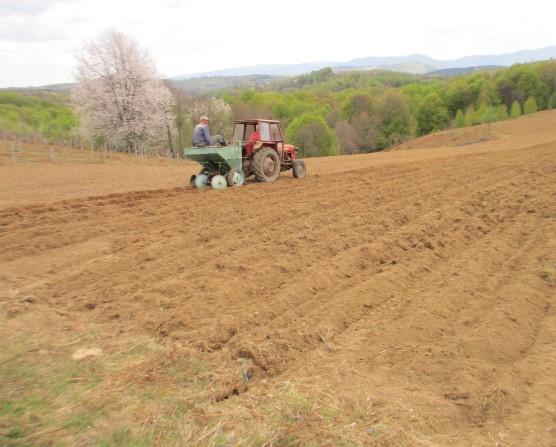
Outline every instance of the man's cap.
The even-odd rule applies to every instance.
[[[204,115],[200,117],[200,120],[204,120],[209,121],[209,118],[205,115]]]

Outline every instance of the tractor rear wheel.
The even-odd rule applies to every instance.
[[[292,162],[292,173],[295,178],[304,178],[306,175],[307,171],[306,166],[304,160],[296,160]]]
[[[256,152],[253,157],[253,169],[256,179],[261,182],[274,182],[279,177],[281,168],[278,153],[271,148],[267,147],[264,147]]]

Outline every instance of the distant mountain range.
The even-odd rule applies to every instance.
[[[492,55],[473,55],[451,60],[438,60],[424,54],[413,54],[405,56],[357,58],[347,62],[328,61],[311,63],[258,65],[230,68],[207,72],[176,76],[171,79],[179,80],[202,77],[261,75],[278,76],[296,76],[327,67],[330,67],[337,71],[360,69],[381,69],[420,74],[441,70],[488,66],[508,66],[518,63],[524,63],[556,58],[556,45],[543,48],[530,50],[523,50],[511,53]]]
[[[206,76],[178,79],[174,78],[166,81],[179,90],[187,91],[190,94],[199,95],[221,90],[226,89],[247,89],[268,86],[274,81],[281,79],[281,77],[268,75],[246,75],[242,76]]]
[[[480,71],[485,71],[499,69],[505,67],[498,65],[482,65],[480,66],[462,67],[441,69],[428,72],[425,73],[425,76],[455,76],[473,72]]]
[[[517,63],[526,63],[544,60],[556,59],[556,45],[544,48],[532,50],[523,50],[512,53],[493,55],[474,55],[451,60],[436,60],[426,55],[418,54],[395,57],[371,57],[355,59],[347,62],[323,62],[295,64],[258,65],[224,69],[211,72],[198,73],[173,77],[166,80],[174,87],[192,94],[205,94],[216,91],[233,88],[239,89],[248,88],[268,87],[277,81],[285,80],[289,77],[297,76],[328,67],[337,72],[357,70],[368,70],[377,69],[429,76],[454,76],[475,71],[492,70],[513,65]],[[74,84],[66,83],[35,87],[21,88],[12,90],[30,91],[65,92],[69,91]]]

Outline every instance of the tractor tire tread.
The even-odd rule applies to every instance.
[[[281,171],[281,166],[280,159],[278,155],[272,148],[268,147],[264,147],[256,152],[253,157],[253,172],[257,180],[261,182],[272,182],[276,180],[279,176]],[[272,156],[277,167],[274,175],[268,177],[264,174],[263,165],[264,160],[268,156]]]
[[[292,166],[292,173],[295,179],[296,178],[304,178],[306,175],[307,171],[305,161],[301,159],[302,160],[297,160],[293,161]]]

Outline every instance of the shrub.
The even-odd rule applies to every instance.
[[[529,114],[537,112],[537,103],[535,98],[531,96],[526,100],[526,101],[524,105],[524,114]]]
[[[286,131],[288,138],[296,147],[300,149],[303,155],[308,157],[312,156],[335,155],[336,151],[334,135],[322,117],[308,114],[304,114],[291,122]]]
[[[461,109],[458,109],[456,114],[455,121],[455,126],[458,128],[465,127],[466,123],[465,116]]]
[[[510,115],[513,119],[522,115],[522,110],[520,105],[518,101],[516,101],[518,100],[514,101],[511,108]]]
[[[504,120],[508,118],[508,112],[507,108],[505,104],[500,104],[502,105],[499,105],[496,111],[496,119],[499,120]]]

